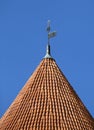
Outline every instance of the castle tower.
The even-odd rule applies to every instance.
[[[0,121],[0,130],[94,130],[94,122],[92,117],[72,87],[65,76],[56,63],[56,62],[52,57],[50,53],[50,44],[48,44],[47,47],[47,51],[46,55],[40,63],[34,72],[24,86],[14,101],[3,116]],[[51,37],[52,33],[48,32],[49,36],[49,38]]]

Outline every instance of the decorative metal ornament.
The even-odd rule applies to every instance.
[[[50,46],[50,38],[52,38],[56,36],[56,31],[50,32],[51,29],[50,24],[50,20],[48,20],[47,27],[47,29],[46,29],[48,33],[48,40],[46,52],[46,56],[43,58],[53,58],[51,57]]]

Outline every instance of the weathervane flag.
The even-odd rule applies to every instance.
[[[48,33],[48,38],[52,38],[56,36],[56,31]]]

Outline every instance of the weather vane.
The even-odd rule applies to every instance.
[[[48,46],[50,43],[50,38],[52,38],[56,36],[56,31],[50,32],[51,28],[50,27],[50,20],[48,20],[47,27],[47,29],[46,29],[48,33]]]
[[[51,57],[50,46],[50,38],[57,36],[56,35],[56,31],[50,32],[51,28],[50,27],[50,20],[48,20],[46,31],[48,32],[48,42],[46,52],[46,54],[44,58],[53,58]]]

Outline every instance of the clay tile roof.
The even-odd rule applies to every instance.
[[[50,58],[46,58],[42,60],[40,64],[20,92],[12,104],[2,118],[0,122],[0,130],[94,130],[94,122],[92,117],[83,104],[64,75],[59,68],[54,60]]]

